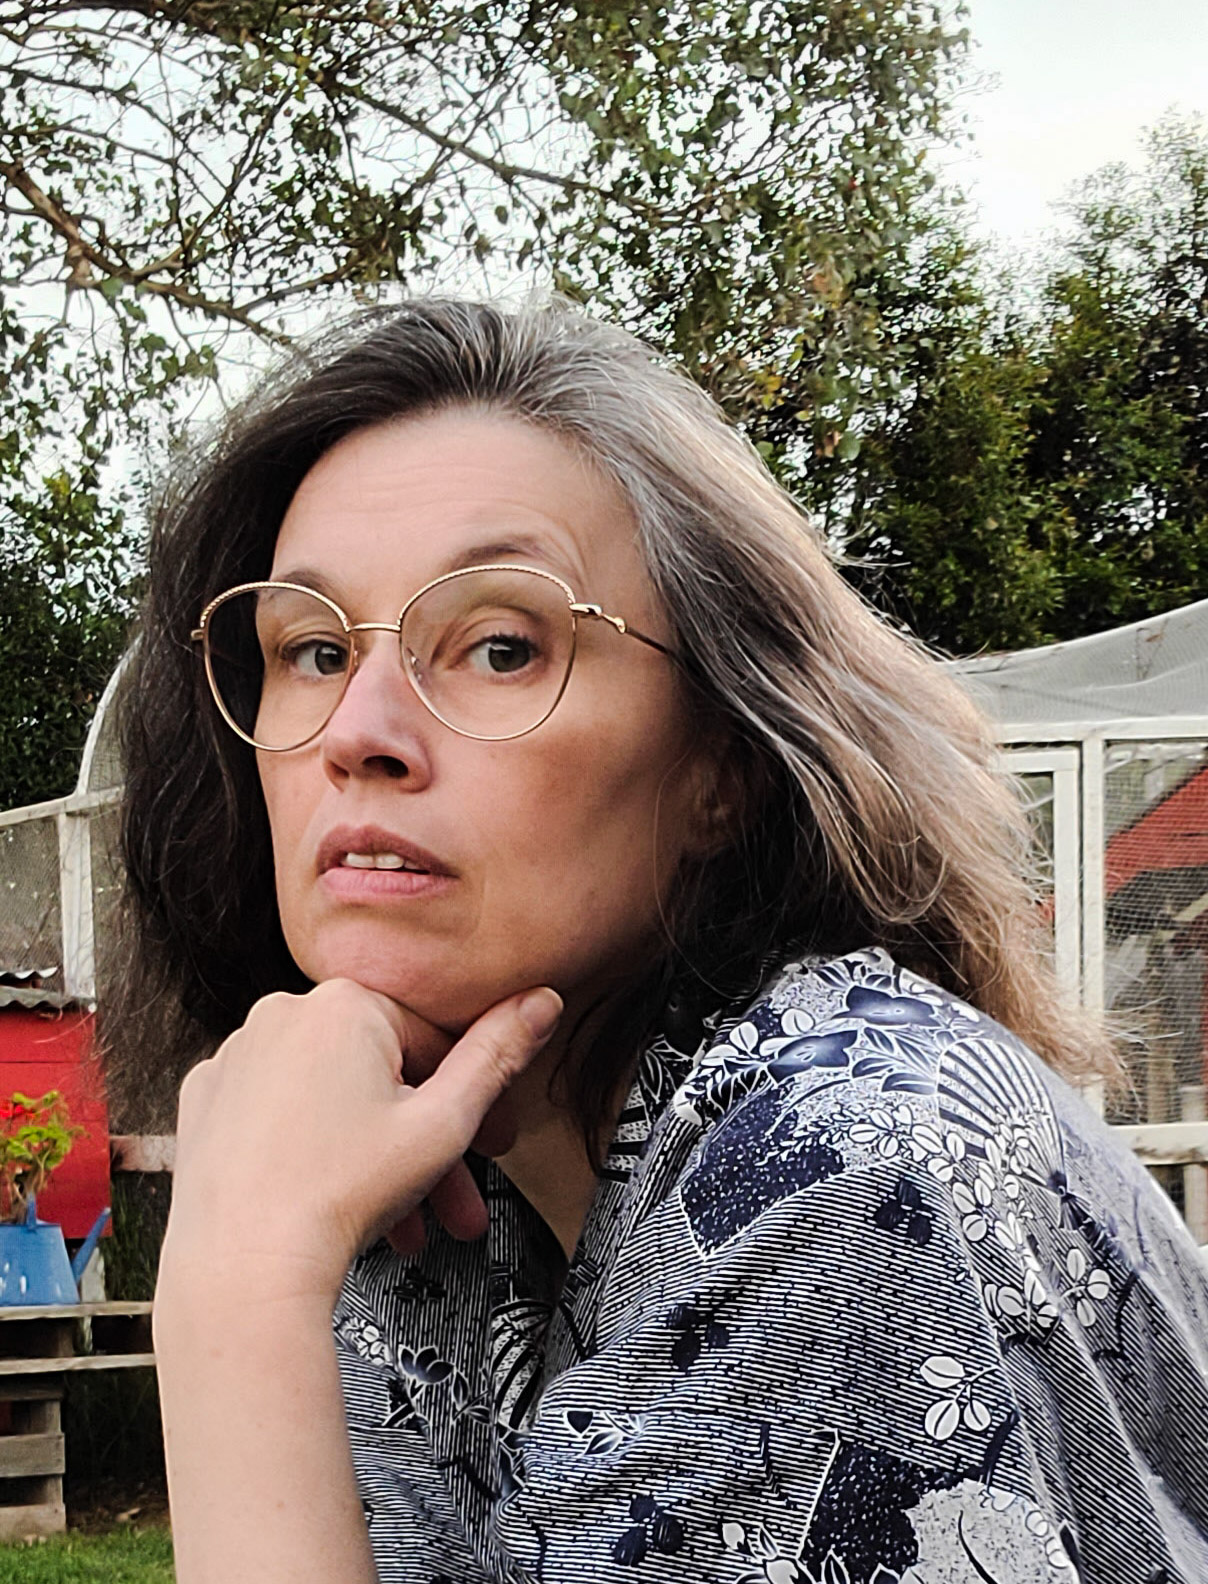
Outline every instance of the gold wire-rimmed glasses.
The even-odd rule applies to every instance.
[[[579,619],[599,621],[677,661],[676,652],[595,604],[579,601],[568,583],[550,571],[530,566],[491,563],[454,570],[427,583],[408,599],[396,622],[351,622],[335,601],[311,587],[289,582],[261,581],[238,585],[209,602],[190,638],[202,645],[207,679],[221,715],[242,740],[265,752],[285,752],[307,745],[324,730],[360,664],[356,634],[372,630],[398,634],[401,668],[429,713],[460,735],[483,741],[505,741],[528,734],[548,719],[567,688],[576,651]]]

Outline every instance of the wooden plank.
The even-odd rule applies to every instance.
[[[62,1399],[57,1396],[44,1400],[32,1400],[28,1398],[11,1404],[10,1412],[12,1433],[34,1434],[59,1433],[62,1429]]]
[[[51,1402],[60,1401],[63,1396],[63,1386],[61,1381],[35,1377],[9,1379],[0,1374],[0,1402]]]
[[[55,1433],[24,1433],[0,1435],[0,1478],[25,1477],[33,1475],[62,1475],[65,1470],[65,1438],[63,1432]],[[0,1502],[3,1498],[3,1489],[0,1485]]]
[[[33,1505],[0,1507],[0,1539],[6,1541],[47,1536],[66,1532],[66,1514],[64,1502],[60,1499]]]
[[[1133,1150],[1146,1166],[1165,1165],[1208,1164],[1208,1122],[1189,1121],[1185,1122],[1112,1127],[1111,1131],[1127,1147]]]
[[[99,1315],[139,1315],[152,1313],[154,1304],[150,1301],[123,1302],[119,1301],[35,1306],[0,1305],[0,1322],[49,1318],[53,1319],[83,1317]]]
[[[94,1371],[115,1368],[152,1367],[155,1363],[154,1352],[126,1354],[98,1354],[64,1358],[38,1359],[22,1359],[0,1358],[0,1379]]]

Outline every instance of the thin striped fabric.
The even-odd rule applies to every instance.
[[[430,1224],[428,1248],[409,1259],[378,1243],[351,1268],[333,1317],[354,1464],[381,1584],[561,1584],[642,1580],[698,1584],[1201,1584],[1208,1580],[1208,1271],[1172,1205],[1067,1086],[998,1025],[875,950],[778,964],[754,997],[702,1019],[674,1018],[643,1052],[592,1209],[570,1267],[552,1234],[492,1162],[477,1162],[492,1224],[480,1242],[461,1245]]]

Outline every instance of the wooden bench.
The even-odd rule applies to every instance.
[[[59,1533],[67,1527],[62,1483],[66,1456],[61,1411],[67,1375],[107,1369],[153,1367],[150,1302],[101,1302],[46,1306],[0,1306],[0,1541]]]

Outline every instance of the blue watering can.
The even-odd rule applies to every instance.
[[[30,1196],[24,1223],[0,1225],[0,1306],[74,1304],[79,1302],[78,1283],[110,1218],[111,1212],[107,1207],[99,1215],[73,1260],[69,1262],[61,1226],[37,1220],[35,1199]]]

